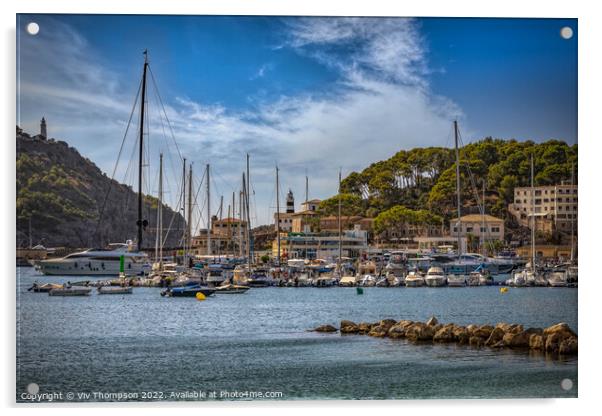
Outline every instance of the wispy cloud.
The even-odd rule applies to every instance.
[[[430,145],[444,145],[450,129],[450,121],[462,112],[452,101],[432,93],[429,86],[427,53],[417,22],[409,19],[333,18],[285,19],[284,46],[337,70],[339,78],[329,89],[294,95],[284,95],[269,102],[262,102],[252,109],[235,111],[216,103],[197,102],[182,94],[165,100],[167,114],[182,153],[197,166],[210,162],[216,174],[214,195],[224,194],[226,200],[239,182],[246,151],[252,154],[252,180],[255,191],[255,214],[259,223],[269,222],[273,210],[274,198],[273,167],[277,161],[281,166],[283,191],[291,187],[300,200],[303,192],[305,171],[309,172],[311,197],[327,197],[336,192],[336,175],[340,166],[344,172],[360,169],[377,160],[388,157],[401,148]],[[106,69],[85,39],[69,26],[59,21],[51,21],[53,31],[24,39],[21,45],[21,121],[26,129],[35,130],[42,113],[48,116],[52,135],[65,138],[109,173],[123,134],[137,85]],[[159,117],[151,117],[152,138],[169,130]],[[256,70],[255,79],[277,69],[267,63]],[[164,140],[154,147],[163,149],[168,143]],[[177,171],[174,152],[172,159],[173,170]]]

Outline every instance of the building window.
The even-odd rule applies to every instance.
[[[466,230],[466,232],[472,232],[473,231],[473,227],[467,227]]]
[[[501,232],[500,231],[500,227],[492,227],[492,232],[497,233]]]

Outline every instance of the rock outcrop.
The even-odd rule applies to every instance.
[[[400,320],[386,319],[373,323],[362,322],[358,324],[347,320],[342,320],[340,324],[340,334],[366,334],[377,338],[405,339],[415,342],[454,343],[461,345],[466,344],[474,348],[489,347],[495,349],[506,348],[518,350],[531,350],[560,355],[578,355],[578,338],[576,333],[565,323],[556,324],[546,328],[524,328],[522,324],[499,323],[494,326],[488,325],[475,325],[461,326],[453,323],[441,324],[435,317],[431,317],[427,322],[420,322],[409,320]],[[330,325],[322,325],[313,330],[319,332],[336,332],[337,328]]]

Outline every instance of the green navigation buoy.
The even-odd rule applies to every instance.
[[[363,288],[359,287],[358,288],[357,286],[356,291],[358,295],[362,295],[363,293]]]
[[[122,254],[120,257],[120,273],[124,273],[124,257]]]

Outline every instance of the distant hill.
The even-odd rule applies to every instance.
[[[39,136],[33,137],[17,129],[16,179],[17,183],[17,246],[29,245],[29,231],[31,223],[31,235],[33,244],[42,244],[48,247],[66,246],[74,248],[103,246],[110,242],[124,242],[129,239],[135,240],[137,235],[137,195],[131,187],[112,180],[93,163],[63,141],[45,140]],[[157,216],[158,200],[145,194],[143,212],[149,223],[143,237],[143,247],[152,248],[155,242],[154,228]],[[163,216],[166,227],[174,216],[173,228],[182,229],[184,221],[183,217],[164,205]],[[168,237],[166,246],[179,246],[181,231],[172,231]],[[110,187],[101,222],[99,223],[100,212]]]

